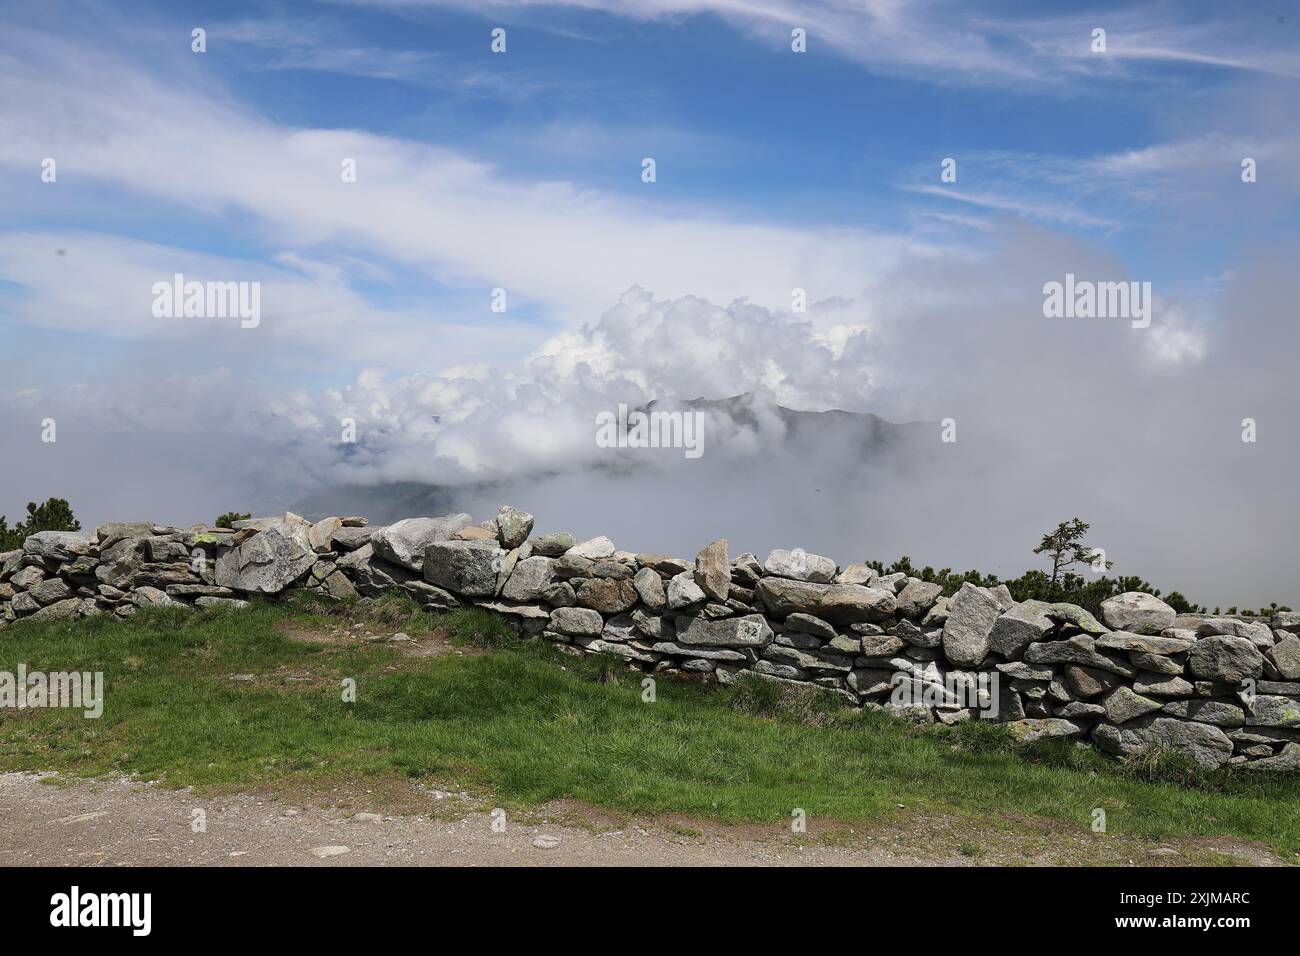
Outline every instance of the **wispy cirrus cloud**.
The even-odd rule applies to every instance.
[[[488,16],[517,16],[539,22],[543,10],[586,11],[640,21],[683,21],[692,16],[713,15],[767,43],[788,45],[793,27],[807,30],[810,50],[822,45],[870,70],[910,75],[943,83],[964,82],[1010,85],[1031,81],[1062,87],[1087,78],[1127,78],[1142,70],[1180,64],[1295,78],[1300,77],[1300,51],[1266,14],[1244,20],[1212,8],[1208,14],[1164,1],[1121,8],[1101,6],[1087,13],[1024,15],[1024,4],[996,4],[976,9],[961,0],[769,0],[750,3],[739,0],[342,0],[348,2],[399,10],[438,7],[464,10]],[[1091,49],[1091,32],[1097,27],[1107,30],[1107,54],[1099,55]]]

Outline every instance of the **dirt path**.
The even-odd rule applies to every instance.
[[[970,822],[929,818],[923,828],[882,832],[866,828],[821,830],[811,823],[807,834],[796,836],[779,827],[727,827],[695,821],[620,821],[598,811],[562,804],[537,811],[526,820],[507,820],[504,832],[494,832],[492,813],[457,809],[455,795],[423,794],[437,810],[431,814],[380,814],[301,806],[246,793],[203,800],[192,794],[122,781],[53,782],[35,774],[0,774],[0,859],[11,865],[210,865],[233,866],[302,865],[640,865],[811,865],[894,866],[1085,862],[1154,865],[1197,864],[1222,856],[1241,863],[1271,865],[1281,862],[1263,849],[1225,840],[1159,844],[1029,828],[1026,832],[966,856],[958,850]],[[195,810],[205,813],[206,832],[194,832]]]

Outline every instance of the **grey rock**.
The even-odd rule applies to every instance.
[[[215,583],[219,586],[245,592],[278,593],[307,573],[316,561],[316,556],[306,539],[305,533],[299,535],[291,528],[282,523],[262,531],[238,546],[226,550],[217,557]],[[100,580],[115,586],[122,586],[115,580],[106,580],[101,575]]]
[[[942,586],[934,583],[915,580],[908,583],[897,596],[897,613],[900,617],[909,618],[920,618],[933,607],[935,603],[942,593]]]
[[[861,637],[861,652],[863,656],[872,657],[892,656],[900,652],[907,646],[904,641],[892,635],[879,635]]]
[[[540,595],[544,602],[554,607],[571,607],[576,606],[576,593],[571,585],[567,582],[556,582],[545,588]]]
[[[1269,624],[1261,620],[1245,621],[1232,618],[1216,617],[1206,619],[1199,624],[1195,633],[1198,638],[1218,635],[1242,637],[1247,639],[1261,649],[1270,647],[1276,642]]]
[[[1195,691],[1194,686],[1188,681],[1180,677],[1151,672],[1141,672],[1134,680],[1133,688],[1135,692],[1145,696],[1160,697],[1184,697],[1192,695]]]
[[[856,563],[847,567],[836,576],[835,583],[864,585],[868,586],[879,576],[879,572],[874,568],[864,563]]]
[[[1143,635],[1122,631],[1115,631],[1103,635],[1097,639],[1095,646],[1099,649],[1134,652],[1142,652],[1154,655],[1169,655],[1189,651],[1197,642],[1160,636]]]
[[[1082,608],[1068,603],[1055,603],[1050,605],[1046,613],[1048,617],[1059,624],[1066,625],[1092,635],[1100,635],[1106,633],[1108,629],[1099,622],[1088,612]]]
[[[31,587],[27,593],[38,603],[44,606],[72,597],[72,589],[62,580],[58,578],[50,578]]]
[[[495,519],[497,528],[498,539],[503,548],[510,550],[520,547],[528,538],[534,528],[534,516],[505,504],[499,511]]]
[[[1005,724],[1013,737],[1024,743],[1031,743],[1039,740],[1072,737],[1083,733],[1083,727],[1069,720],[1056,717],[1035,719],[1031,718],[1011,721]]]
[[[427,544],[423,564],[425,581],[460,595],[471,597],[491,597],[496,594],[498,579],[507,553],[500,549],[495,540],[480,540],[470,541],[442,540]]]
[[[1107,671],[1071,664],[1064,667],[1062,672],[1065,686],[1073,698],[1087,700],[1118,687],[1122,681],[1119,676]]]
[[[1055,709],[1054,716],[1074,721],[1099,719],[1106,716],[1106,708],[1101,705],[1072,701]]]
[[[580,636],[599,637],[604,628],[604,622],[599,612],[588,608],[574,607],[570,608],[557,608],[550,613],[550,628],[559,633],[572,636]]]
[[[1255,727],[1300,728],[1300,698],[1270,695],[1256,695],[1243,700],[1246,714],[1245,725]]]
[[[202,608],[220,608],[239,609],[248,608],[249,602],[245,600],[211,595],[201,595],[195,599],[195,606]]]
[[[1265,655],[1274,666],[1279,674],[1284,680],[1291,681],[1300,680],[1300,638],[1290,633],[1288,636],[1280,640],[1266,651]]]
[[[573,535],[567,532],[554,532],[532,538],[533,551],[535,555],[550,557],[558,557],[564,554],[574,546],[575,542]]]
[[[774,549],[768,556],[763,566],[766,573],[789,579],[828,584],[834,581],[838,566],[831,558],[808,553],[801,549],[788,550]]]
[[[1055,674],[1054,668],[1041,666],[1036,667],[1020,661],[1002,663],[996,664],[996,670],[1011,679],[1049,681],[1054,678]]]
[[[599,536],[582,542],[571,547],[566,554],[584,558],[592,561],[613,557],[615,553],[615,547],[612,541],[606,536]]]
[[[794,613],[785,619],[785,626],[787,630],[810,635],[819,638],[824,642],[836,638],[836,632],[833,626],[819,618],[805,613]]]
[[[1242,727],[1245,723],[1245,713],[1240,707],[1224,701],[1212,700],[1180,700],[1167,703],[1163,706],[1164,713],[1185,719],[1226,727]]]
[[[773,641],[773,630],[762,615],[710,620],[702,616],[681,616],[676,619],[677,635],[676,640],[679,644],[692,646],[701,645],[717,647],[765,647]]]
[[[1137,755],[1149,749],[1156,748],[1184,753],[1202,767],[1215,768],[1227,762],[1234,752],[1232,742],[1220,728],[1207,724],[1185,721],[1176,718],[1149,715],[1120,726],[1100,722],[1093,730],[1092,736],[1098,747],[1106,752],[1125,757]]]
[[[80,616],[84,613],[83,600],[76,598],[69,598],[44,607],[34,613],[28,619],[34,621],[52,621],[69,620]]]
[[[508,600],[525,602],[543,600],[543,595],[555,580],[554,560],[550,558],[541,556],[533,556],[518,562],[507,581],[502,591],[502,597]]]
[[[42,531],[28,536],[23,543],[24,554],[35,556],[47,561],[58,562],[71,561],[76,557],[87,553],[92,545],[96,543],[95,533],[75,531]]]
[[[834,584],[827,587],[814,611],[814,615],[834,624],[874,623],[891,620],[896,610],[896,597],[890,591],[850,584]]]
[[[666,607],[670,610],[678,610],[702,603],[707,600],[707,596],[701,588],[696,583],[692,572],[685,571],[676,575],[669,580],[666,590]]]
[[[900,621],[893,627],[893,634],[914,647],[926,649],[934,649],[940,647],[942,643],[942,628],[925,629],[905,619]]]
[[[922,619],[921,626],[926,629],[941,628],[946,622],[951,604],[951,597],[945,596],[939,598],[933,606]]]
[[[847,685],[851,691],[862,696],[869,696],[886,693],[892,689],[895,672],[891,670],[870,668],[866,669],[856,669],[850,672],[847,678]]]
[[[794,580],[782,577],[763,577],[755,587],[757,597],[774,617],[784,618],[793,613],[803,612],[815,615],[828,589],[828,585]]]
[[[333,550],[334,537],[342,527],[342,520],[337,517],[330,517],[321,520],[312,525],[308,532],[308,540],[313,550],[319,553],[329,552]]]
[[[429,545],[450,540],[455,532],[468,527],[474,522],[469,514],[460,513],[446,516],[413,518],[404,519],[386,527],[372,535],[370,542],[375,554],[386,561],[417,571],[422,570],[425,557]]]
[[[342,526],[332,534],[332,544],[339,549],[346,551],[354,551],[368,544],[372,536],[384,528],[356,527]]]
[[[1248,769],[1264,771],[1295,771],[1300,770],[1300,744],[1287,743],[1279,755],[1254,760],[1247,764]]]
[[[1171,606],[1150,594],[1135,591],[1125,593],[1106,599],[1101,606],[1103,619],[1112,630],[1130,632],[1136,634],[1154,635],[1173,625],[1178,614]]]
[[[1173,658],[1161,655],[1138,652],[1129,653],[1129,659],[1134,666],[1142,670],[1174,675],[1184,673],[1184,663]]]
[[[1130,678],[1136,674],[1136,669],[1126,662],[1111,658],[1096,651],[1094,639],[1086,635],[1076,635],[1066,640],[1036,643],[1029,646],[1024,652],[1024,660],[1030,663],[1043,664],[1074,664],[1110,672]]]
[[[638,596],[643,604],[649,609],[656,612],[661,611],[666,607],[667,601],[666,593],[660,575],[651,568],[642,567],[633,578],[632,582]]]
[[[989,650],[989,637],[1001,611],[999,604],[993,595],[986,589],[973,585],[968,582],[954,595],[943,631],[942,645],[945,657],[955,665],[963,667],[978,667],[984,660]]]
[[[694,581],[708,597],[719,602],[725,602],[728,598],[731,574],[728,556],[728,543],[726,539],[718,539],[707,546],[698,553],[694,572]]]
[[[996,620],[989,636],[989,649],[1010,660],[1019,658],[1029,644],[1041,641],[1056,624],[1046,615],[1051,605],[1038,600],[1027,600],[1002,613]]]
[[[712,661],[725,661],[744,662],[749,659],[746,654],[740,651],[720,648],[693,646],[689,646],[669,641],[663,641],[652,644],[652,650],[658,653],[680,656],[685,656]]]
[[[1211,636],[1199,640],[1189,653],[1188,666],[1192,674],[1199,678],[1236,684],[1247,678],[1258,678],[1263,673],[1264,657],[1249,639],[1235,636]]]
[[[1161,704],[1154,700],[1141,696],[1124,684],[1115,688],[1102,702],[1107,718],[1111,723],[1120,724],[1161,709]]]
[[[577,589],[576,594],[578,606],[594,609],[606,615],[617,614],[630,610],[636,604],[638,597],[632,582],[628,580],[614,580],[593,578],[585,580]]]

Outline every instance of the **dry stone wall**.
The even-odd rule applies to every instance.
[[[24,620],[73,619],[102,613],[124,617],[150,606],[243,606],[248,595],[309,589],[335,599],[356,599],[400,589],[431,610],[476,605],[505,616],[521,631],[580,652],[614,654],[649,672],[697,672],[729,684],[745,673],[765,680],[824,688],[861,707],[884,709],[915,721],[995,720],[1021,739],[1073,738],[1120,757],[1160,748],[1179,752],[1204,765],[1300,771],[1300,614],[1287,612],[1268,620],[1180,615],[1153,595],[1131,592],[1105,601],[1101,621],[1075,605],[1013,600],[1007,589],[967,586],[947,597],[938,586],[900,573],[881,575],[863,563],[840,567],[834,559],[796,549],[730,557],[726,540],[712,542],[692,560],[618,550],[606,536],[578,542],[568,533],[534,534],[533,516],[506,506],[491,520],[477,525],[468,514],[410,518],[385,527],[369,527],[364,518],[329,518],[312,523],[292,514],[239,522],[231,529],[115,522],[88,532],[43,532],[27,538],[21,550],[0,554],[0,629]]]

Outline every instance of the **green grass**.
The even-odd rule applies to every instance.
[[[76,711],[0,711],[0,770],[53,770],[80,776],[124,774],[177,787],[244,789],[396,775],[481,792],[522,807],[567,797],[631,813],[670,813],[727,821],[787,822],[794,806],[817,818],[864,822],[888,819],[902,803],[912,812],[932,807],[995,822],[1014,814],[1064,821],[1086,832],[1094,808],[1105,808],[1109,830],[1147,838],[1223,835],[1262,841],[1290,860],[1300,851],[1300,783],[1288,776],[1238,772],[1197,773],[1169,762],[1118,765],[1085,748],[1063,745],[1024,748],[994,726],[977,722],[925,731],[885,716],[848,709],[830,694],[791,691],[753,679],[723,689],[660,674],[653,703],[642,702],[642,676],[602,660],[575,659],[539,642],[519,642],[497,619],[476,610],[431,617],[401,599],[359,605],[257,604],[247,611],[149,611],[123,622],[93,619],[69,624],[17,624],[0,632],[0,669],[103,670],[108,690],[103,718],[87,721]],[[334,627],[420,635],[440,628],[467,651],[417,658],[388,643],[310,643],[285,636],[286,627],[325,632]],[[356,680],[356,703],[342,702],[341,681]]]

